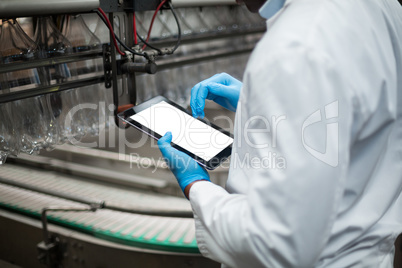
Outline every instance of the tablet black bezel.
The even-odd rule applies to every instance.
[[[192,116],[188,111],[177,104],[162,96],[157,96],[131,108],[122,112],[117,115],[120,119],[126,122],[130,125],[147,134],[156,140],[159,140],[162,136],[148,128],[144,126],[130,118],[131,116],[140,112],[148,108],[157,103],[164,101],[184,112]],[[189,151],[172,142],[172,147],[184,152],[194,159],[199,163],[209,170],[213,170],[217,167],[231,155],[232,146],[230,145],[224,149],[218,154],[213,157],[208,161],[201,158]],[[230,132],[226,131],[219,127],[205,120],[198,118],[194,118],[200,121],[225,134],[232,138],[234,137]]]

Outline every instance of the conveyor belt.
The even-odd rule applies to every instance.
[[[50,222],[72,228],[95,236],[103,239],[137,247],[161,250],[173,252],[199,253],[195,239],[194,220],[187,218],[180,218],[151,216],[120,212],[106,209],[102,209],[95,212],[48,212],[48,218]],[[28,215],[39,218],[41,209],[50,206],[64,206],[86,207],[79,203],[11,186],[0,183],[0,206]]]
[[[95,212],[48,212],[50,222],[72,228],[98,237],[107,240],[138,247],[175,252],[199,253],[195,239],[194,220],[190,218],[169,217],[145,215],[118,211],[107,209],[102,209]],[[14,165],[5,165],[0,168],[0,180],[18,183],[50,191],[67,193],[108,202],[116,205],[129,207],[133,206],[145,209],[156,209],[168,211],[192,211],[188,201],[183,198],[143,192],[131,189],[125,189],[74,178],[70,176],[53,172],[35,169]],[[42,208],[50,206],[78,206],[87,207],[84,204],[63,198],[18,187],[0,182],[0,206],[39,218]]]
[[[167,212],[179,212],[191,214],[192,211],[189,203],[186,199],[136,190],[132,189],[124,189],[120,187],[115,187],[82,179],[50,171],[33,169],[15,165],[3,165],[0,170],[0,179],[6,180],[18,184],[23,184],[44,190],[57,192],[79,196],[95,200],[103,200],[109,205],[124,208],[128,210],[131,208],[134,210],[155,210]]]

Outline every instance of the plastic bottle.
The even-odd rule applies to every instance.
[[[77,89],[70,89],[70,90],[49,94],[46,97],[51,112],[55,119],[59,134],[58,144],[63,144],[66,140],[75,141],[80,140],[84,134],[82,127],[82,117],[80,113],[75,113],[76,116],[72,117],[71,109],[79,104],[77,93]],[[70,55],[74,52],[72,46],[68,39],[62,35],[53,22],[52,17],[40,17],[37,21],[35,36],[35,40],[41,49],[39,54],[41,58],[50,58]],[[77,78],[77,73],[75,63],[69,64],[63,63],[48,66],[40,68],[41,77],[43,77],[42,84],[59,84]],[[48,149],[53,149],[50,145]]]
[[[111,90],[106,89],[102,83],[97,85],[88,86],[78,91],[80,102],[84,108],[83,112],[87,122],[84,125],[85,132],[95,136],[99,135],[106,125],[107,119],[109,115],[109,110],[107,108],[111,100]],[[101,42],[89,29],[80,14],[75,16],[66,16],[63,31],[64,35],[71,43],[75,53],[79,53],[87,51],[101,50],[102,46]],[[86,77],[96,75],[103,74],[103,63],[102,59],[81,61],[76,63],[78,75],[80,77]],[[92,108],[94,103],[96,105],[96,109]]]
[[[48,104],[44,96],[40,96],[31,98],[18,100],[12,102],[1,104],[2,115],[3,117],[2,128],[4,132],[2,140],[3,145],[0,149],[5,154],[10,154],[17,155],[20,151],[30,154],[38,152],[41,148],[45,148],[57,139],[58,133],[48,109]],[[2,20],[2,31],[0,37],[0,63],[3,64],[21,63],[39,58],[39,50],[37,44],[31,39],[26,34],[15,20]],[[30,89],[40,84],[40,80],[38,72],[36,68],[22,70],[0,74],[1,92],[3,94],[15,91]]]

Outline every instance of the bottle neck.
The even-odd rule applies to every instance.
[[[1,62],[4,63],[27,60],[37,57],[38,50],[37,46],[34,41],[28,37],[19,25],[17,21],[13,20],[6,20],[2,19],[2,30],[0,36],[0,57],[2,58]]]
[[[13,45],[13,41],[12,26],[10,21],[8,20],[3,19],[2,22],[2,30],[0,36],[0,54],[1,62],[3,63],[7,63],[13,61],[13,58],[7,58],[14,55],[21,54],[21,50],[17,48]],[[15,56],[14,59],[16,58]]]
[[[37,22],[35,38],[36,43],[39,45],[41,52],[41,57],[51,57],[61,55],[65,55],[72,52],[72,48],[71,44],[62,34],[57,28],[50,17],[40,17]]]
[[[73,47],[75,52],[87,51],[89,50],[101,48],[101,42],[91,31],[86,24],[82,16],[80,14],[75,16],[68,16],[66,19],[66,23],[63,32],[65,36],[71,43]]]

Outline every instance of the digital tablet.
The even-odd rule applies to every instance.
[[[172,146],[177,149],[189,155],[206,168],[211,170],[216,168],[223,161],[229,157],[231,153],[231,147],[233,143],[233,136],[228,132],[204,120],[195,118],[188,112],[180,106],[162,96],[158,96],[129,109],[119,114],[118,117],[130,125],[147,134],[157,140],[163,136],[169,130],[172,134]]]

